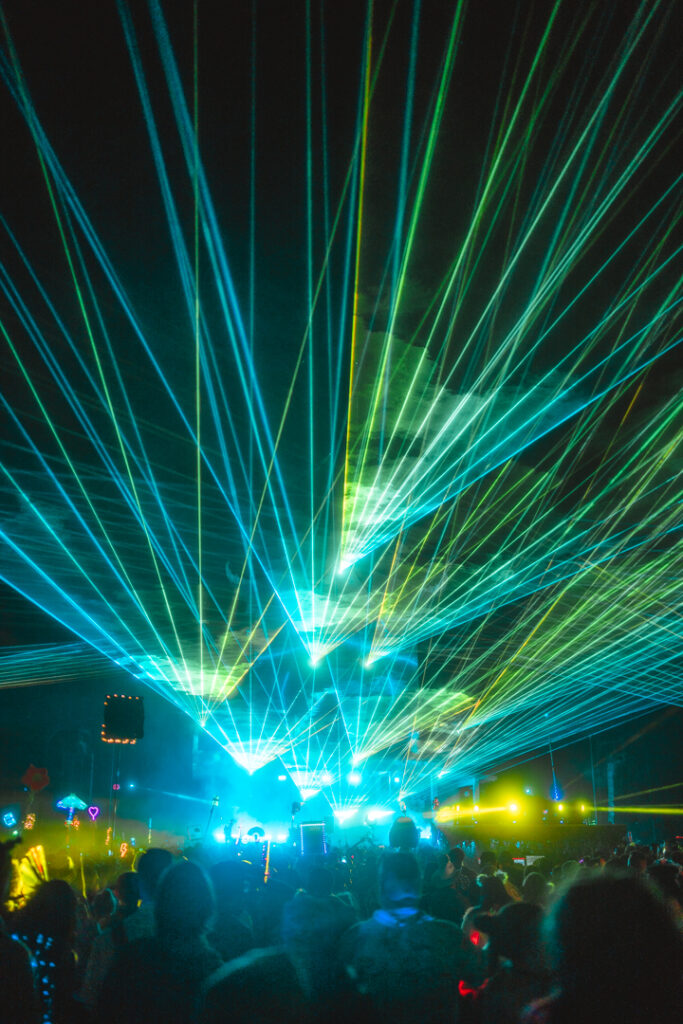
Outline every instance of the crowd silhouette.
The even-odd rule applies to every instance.
[[[493,849],[442,849],[434,845],[384,850],[371,845],[300,859],[287,847],[272,851],[265,875],[260,857],[233,847],[218,861],[200,846],[178,853],[153,848],[139,854],[134,868],[112,877],[112,861],[92,868],[93,889],[85,899],[68,878],[54,877],[8,899],[14,852],[9,844],[0,845],[1,924],[0,929],[0,1020],[13,1024],[139,1024],[159,1021],[168,1024],[336,1024],[387,1021],[399,1024],[678,1024],[683,1017],[683,852],[673,842],[660,849],[632,846],[562,858],[567,851],[553,850],[524,866],[502,842]]]

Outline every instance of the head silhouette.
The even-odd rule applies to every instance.
[[[181,935],[201,935],[206,929],[213,914],[215,905],[213,890],[209,879],[201,866],[194,862],[183,860],[168,868],[160,880],[157,889],[155,903],[155,916],[159,938]]]
[[[380,901],[383,907],[388,908],[416,904],[420,894],[420,871],[417,859],[413,853],[398,852],[386,854],[381,862],[380,873]]]
[[[150,848],[140,857],[136,865],[136,870],[138,875],[141,899],[145,901],[154,900],[157,886],[160,878],[173,862],[172,854],[167,850],[160,848]]]
[[[633,1024],[637,1021],[650,1020],[663,1024],[679,1022],[683,996],[681,974],[683,966],[683,940],[661,899],[637,877],[603,875],[579,879],[563,891],[553,909],[548,922],[550,950],[564,1002],[572,1018],[586,1022]]]
[[[70,885],[64,880],[56,879],[41,884],[31,897],[29,901],[17,916],[17,928],[28,935],[36,935],[40,933],[58,940],[70,941],[75,930],[77,905],[76,897]]]

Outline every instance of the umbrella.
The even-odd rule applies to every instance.
[[[67,810],[67,824],[71,824],[75,810],[83,810],[89,805],[72,793],[58,801],[56,806],[61,809]]]

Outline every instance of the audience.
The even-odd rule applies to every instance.
[[[575,880],[561,893],[548,919],[549,947],[557,990],[529,1011],[526,1020],[531,1024],[563,1024],[568,1021],[586,1024],[640,1024],[651,1021],[660,1024],[680,1024],[683,1007],[683,939],[665,905],[655,892],[634,876],[617,876],[609,873]]]
[[[551,983],[541,943],[541,925],[543,914],[539,905],[519,902],[507,904],[494,916],[478,915],[474,920],[474,925],[488,932],[488,978],[479,991],[479,1024],[518,1024],[523,1009],[531,1002],[548,993]]]
[[[522,898],[525,902],[545,907],[549,899],[551,891],[550,885],[540,872],[534,871],[529,871],[525,877],[522,886]]]
[[[241,956],[254,947],[253,925],[250,916],[246,910],[246,891],[247,878],[244,864],[240,861],[223,860],[211,866],[210,875],[214,890],[216,903],[216,910],[209,937],[211,943],[225,962]]]
[[[283,908],[281,945],[258,950],[224,965],[207,981],[202,1018],[203,1024],[295,1024],[318,1021],[331,1022],[345,1020],[343,999],[348,998],[349,990],[338,955],[341,937],[354,922],[355,916],[347,902],[332,895],[313,896],[300,890]]]
[[[467,967],[467,958],[462,946],[461,935],[455,924],[434,918],[419,909],[419,868],[415,855],[408,853],[386,854],[380,867],[380,907],[370,918],[353,926],[342,939],[341,957],[359,1000],[356,1016],[359,1020],[390,1020],[396,1024],[400,1022],[436,1022],[452,1018],[457,1006],[458,982]]]
[[[74,945],[77,920],[77,898],[71,886],[65,880],[55,879],[40,885],[23,908],[17,911],[12,922],[12,929],[17,938],[26,945],[34,962],[43,1019],[54,1024],[72,1024],[78,1017],[78,1009],[73,996],[76,986],[76,960]]]
[[[2,1007],[0,1018],[7,1024],[36,1024],[44,1018],[35,984],[30,951],[23,943],[7,934],[3,918],[0,916],[0,1003]],[[4,905],[7,896],[12,865],[11,858],[11,848],[15,844],[11,841],[6,843],[0,842],[0,905]]]
[[[227,858],[210,866],[210,879],[198,861],[207,855],[199,846],[177,862],[167,850],[151,849],[138,858],[137,870],[112,874],[113,859],[88,872],[94,883],[89,904],[74,893],[75,875],[36,883],[28,900],[7,900],[11,844],[0,844],[0,902],[6,927],[0,927],[0,1020],[13,1024],[121,1024],[158,1021],[171,1024],[354,1024],[387,1019],[393,1024],[625,1024],[678,1022],[683,1004],[682,875],[680,848],[620,846],[611,852],[582,851],[570,840],[544,846],[554,859],[535,856],[524,874],[514,847],[501,844],[480,853],[478,877],[468,865],[464,850],[455,846],[446,855],[435,846],[407,849],[415,837],[404,820],[395,832],[399,852],[384,852],[370,845],[335,854],[295,860],[287,848],[273,849],[266,878],[258,859],[227,850]]]
[[[88,960],[80,995],[82,1002],[94,1012],[102,985],[119,949],[126,944],[144,938],[150,938],[155,934],[154,901],[157,884],[162,874],[172,863],[172,854],[165,849],[151,848],[139,858],[137,865],[138,892],[141,898],[141,904],[121,920],[112,922],[111,926],[94,940]]]
[[[222,962],[218,952],[207,942],[206,933],[214,913],[215,904],[212,886],[204,870],[195,862],[183,860],[168,868],[159,881],[156,893],[154,912],[156,931],[154,937],[138,939],[127,943],[121,948],[104,981],[97,1004],[98,1018],[104,1024],[119,1024],[123,1021],[133,1024],[144,1024],[155,1019],[169,1024],[188,1024],[195,1018],[201,984]]]

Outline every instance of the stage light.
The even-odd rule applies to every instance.
[[[530,787],[526,787],[525,790],[524,789],[526,795],[532,795],[532,788]]]
[[[359,772],[353,771],[348,774],[348,781],[351,785],[356,786],[360,785],[362,781],[362,776]]]
[[[212,834],[215,841],[219,843],[226,843],[228,840],[225,830],[226,829],[222,826],[213,830]]]
[[[476,813],[480,812],[479,811],[479,807],[478,805],[474,805],[473,810]]]
[[[277,834],[277,842],[279,843],[283,843],[287,841],[290,835],[286,832],[281,832]]]
[[[427,826],[420,829],[420,838],[428,840],[432,838],[432,831],[431,827]]]
[[[332,775],[326,771],[321,774],[321,782],[325,785],[330,785],[333,780]]]
[[[316,667],[321,662],[328,652],[328,648],[321,644],[314,642],[309,645],[309,662],[312,667]]]
[[[564,806],[562,803],[558,803],[557,808],[558,811],[561,812],[564,810]]]
[[[509,804],[508,809],[511,813],[515,813],[517,812],[519,808],[517,803],[513,802]]]
[[[278,781],[286,781],[287,777],[285,774],[282,774],[278,775]]]
[[[373,822],[381,821],[388,817],[393,813],[391,809],[383,808],[373,808],[368,813],[367,818],[368,822],[375,823]]]
[[[357,806],[349,806],[347,807],[337,808],[332,813],[339,824],[344,824],[356,815],[359,809]]]
[[[464,779],[502,758],[546,744],[550,708],[554,744],[579,729],[596,732],[665,691],[661,666],[673,662],[679,583],[671,577],[670,543],[651,543],[674,531],[676,445],[669,433],[681,397],[650,403],[643,370],[667,351],[673,291],[667,283],[677,198],[664,161],[673,107],[650,96],[642,140],[637,81],[642,64],[658,65],[640,20],[611,47],[604,88],[567,109],[519,232],[517,196],[527,167],[517,154],[555,128],[544,120],[572,71],[548,61],[560,23],[554,6],[534,64],[527,70],[525,49],[510,83],[510,118],[479,174],[477,195],[451,270],[425,279],[425,320],[410,340],[397,333],[413,302],[412,270],[428,224],[423,202],[456,58],[461,4],[457,9],[430,115],[405,107],[405,123],[426,142],[415,167],[403,156],[392,250],[376,254],[389,270],[375,308],[392,310],[385,327],[356,339],[370,282],[359,276],[340,292],[332,287],[348,237],[359,254],[369,242],[361,213],[373,207],[372,175],[365,185],[364,150],[373,151],[369,102],[382,61],[367,60],[358,153],[333,227],[309,232],[308,260],[294,242],[286,263],[308,265],[308,298],[288,321],[310,325],[301,350],[288,335],[282,344],[283,419],[257,371],[264,360],[242,313],[197,151],[191,161],[203,278],[200,290],[166,184],[163,191],[173,249],[196,327],[197,373],[178,373],[172,350],[146,332],[40,125],[21,77],[10,83],[54,191],[54,210],[70,210],[64,242],[70,267],[99,264],[136,336],[136,348],[109,346],[105,364],[97,351],[119,320],[107,322],[110,294],[100,308],[96,275],[90,280],[80,328],[59,324],[65,345],[99,323],[86,348],[58,370],[45,322],[6,269],[3,287],[37,363],[42,354],[52,379],[7,336],[15,360],[34,396],[26,406],[9,379],[5,413],[16,417],[4,480],[23,512],[4,518],[1,532],[11,585],[202,725],[233,757],[251,773],[286,750],[306,763],[347,764],[347,749],[365,749],[388,765],[413,728],[425,741],[403,780],[417,793],[457,748]],[[379,672],[334,673],[328,714],[316,706],[326,671],[309,672],[322,658],[361,631],[365,639],[353,641],[368,666],[388,654]],[[288,618],[303,640],[294,683],[277,651],[267,672],[254,671],[235,704],[226,701],[283,626]],[[461,744],[459,714],[437,676],[446,634],[452,667],[463,680],[474,741]],[[307,226],[327,224],[328,198],[309,167],[307,207],[290,211]],[[214,523],[214,509],[223,509],[246,545],[242,572]],[[260,222],[253,213],[251,306],[269,272],[257,259]],[[430,669],[400,665],[397,653],[434,640]],[[210,293],[214,275],[226,318],[205,316],[199,297]],[[157,459],[157,430],[171,426],[178,459]],[[125,34],[141,91],[146,72],[126,13]],[[581,454],[596,450],[608,424],[620,425],[597,468]],[[190,124],[180,86],[168,85],[178,127]],[[340,323],[338,351],[322,388],[333,319]],[[159,6],[155,5],[165,67],[175,65]],[[567,195],[576,199],[555,233],[545,228]],[[639,194],[653,167],[663,168],[662,190]],[[523,454],[543,433],[549,438],[533,466]],[[143,361],[151,374],[140,401],[134,375]],[[232,613],[249,605],[251,624],[238,630]],[[153,147],[160,180],[166,178],[162,140]],[[564,348],[569,313],[583,330]],[[506,328],[489,341],[486,328],[494,314]],[[614,92],[617,116],[604,122],[605,103]],[[330,782],[307,778],[306,798]],[[595,130],[606,123],[609,137],[596,151]],[[639,385],[622,410],[629,375]],[[297,446],[296,472],[286,449],[290,436]],[[517,288],[518,276],[537,282],[529,293]],[[568,46],[580,49],[588,19]],[[308,396],[298,374],[309,363]],[[12,662],[32,679],[30,660]],[[37,429],[35,399],[46,421]],[[496,630],[484,628],[495,608]],[[149,133],[157,134],[145,100]],[[264,210],[255,190],[252,211]]]
[[[319,794],[320,790],[319,788],[307,787],[299,787],[299,791],[304,802],[310,800],[314,797]]]
[[[394,783],[399,784],[400,784],[400,780],[401,781],[399,776],[394,776]]]

